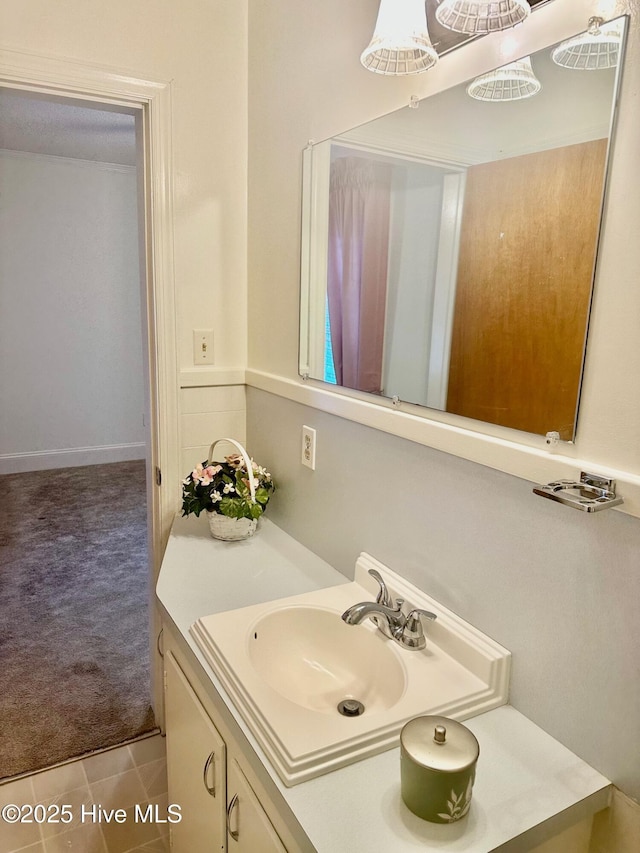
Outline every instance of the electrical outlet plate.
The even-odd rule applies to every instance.
[[[302,430],[301,464],[315,471],[316,461],[316,430],[305,425]]]
[[[198,365],[203,364],[214,364],[214,352],[213,329],[201,329],[199,330],[193,330],[193,350],[194,364]]]

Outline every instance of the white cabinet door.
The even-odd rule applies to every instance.
[[[229,799],[228,812],[228,853],[279,853],[287,853],[275,830],[235,759],[230,759],[228,766],[228,795]]]
[[[169,650],[165,656],[166,687],[165,702],[166,737],[169,803],[180,805],[182,812],[182,821],[171,825],[172,853],[215,853],[226,850],[226,749],[225,744],[172,654]]]

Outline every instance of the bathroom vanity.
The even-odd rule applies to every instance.
[[[350,757],[348,762],[314,777],[284,781],[251,725],[239,691],[228,691],[224,679],[194,637],[194,624],[203,618],[295,596],[315,595],[317,591],[349,584],[349,580],[269,521],[262,519],[260,532],[254,538],[229,544],[211,539],[205,520],[192,517],[175,519],[156,590],[165,617],[160,646],[164,659],[169,802],[182,806],[183,821],[171,827],[174,851],[214,850],[304,853],[361,853],[380,850],[407,851],[463,851],[470,853],[525,851],[587,853],[591,816],[609,804],[610,782],[506,703],[464,720],[481,745],[472,805],[466,818],[448,825],[427,823],[410,813],[400,797],[400,749],[396,740],[365,758]],[[344,629],[362,632],[363,625]]]

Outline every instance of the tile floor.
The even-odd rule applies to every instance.
[[[0,785],[0,815],[7,804],[22,806],[43,806],[47,809],[33,810],[34,823],[8,823],[0,817],[0,853],[59,853],[71,851],[78,853],[165,853],[169,850],[168,824],[155,821],[167,817],[167,791],[165,740],[158,734],[119,747],[101,752]],[[124,810],[121,817],[127,818],[122,823],[93,819],[99,816],[98,806],[102,808],[102,815],[113,809]],[[68,822],[50,823],[36,823],[35,817],[54,815],[59,807],[58,817]],[[70,806],[63,813],[62,805]],[[141,820],[146,816],[149,822]]]

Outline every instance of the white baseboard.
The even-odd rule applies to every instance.
[[[14,454],[0,455],[0,475],[69,467],[74,467],[144,459],[146,455],[146,448],[144,443],[97,446]]]

